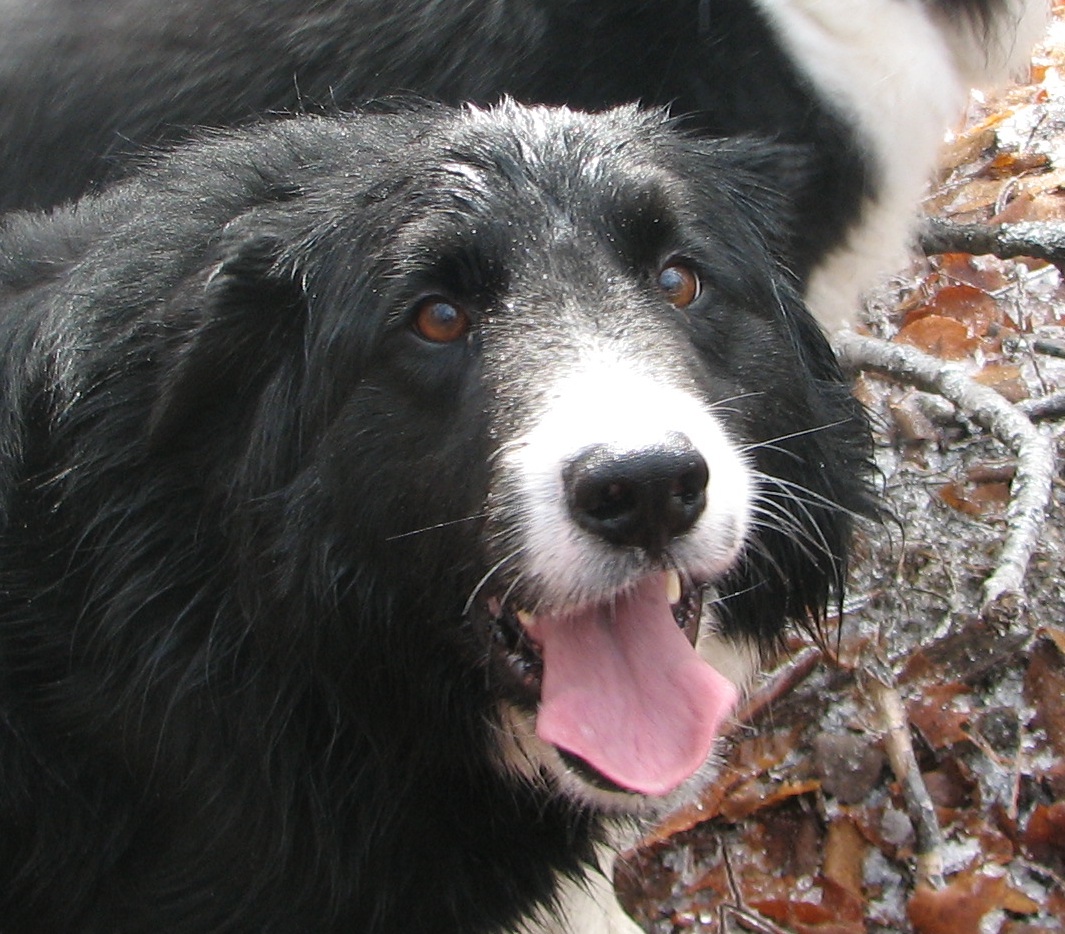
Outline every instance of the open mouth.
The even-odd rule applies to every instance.
[[[486,621],[491,639],[493,673],[514,695],[516,700],[534,708],[540,700],[543,673],[542,648],[537,638],[537,617],[528,611],[503,605],[498,597],[492,597],[486,603]],[[676,570],[665,572],[665,595],[675,622],[694,648],[697,640],[703,600],[702,587]]]
[[[678,571],[655,572],[601,603],[536,614],[508,606],[496,597],[484,603],[483,622],[491,645],[490,660],[494,677],[515,702],[536,711],[536,736],[555,747],[586,781],[604,788],[656,795],[670,792],[697,771],[709,753],[720,723],[735,703],[738,689],[697,655],[694,648],[702,609],[702,589]]]

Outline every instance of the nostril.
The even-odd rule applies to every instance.
[[[607,479],[601,482],[590,472],[578,477],[572,494],[571,503],[577,512],[599,522],[611,522],[622,518],[638,507],[639,492],[633,482]]]
[[[608,446],[594,446],[581,452],[566,465],[563,476],[570,514],[580,527],[613,544],[642,547],[653,552],[663,551],[672,539],[690,530],[705,509],[709,470],[705,460],[684,435],[674,434],[663,444],[641,449],[620,451]]]

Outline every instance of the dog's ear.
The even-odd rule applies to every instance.
[[[287,346],[291,346],[290,332],[301,328],[305,319],[306,299],[296,272],[283,262],[284,241],[275,234],[260,231],[228,236],[220,248],[221,257],[183,283],[169,303],[165,328],[173,331],[159,364],[160,379],[148,426],[149,442],[155,449],[181,444],[188,433],[231,428],[261,387]]]

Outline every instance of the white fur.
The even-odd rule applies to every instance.
[[[814,273],[807,296],[812,310],[828,332],[852,325],[858,312],[860,296],[884,272],[901,263],[920,200],[932,172],[944,134],[960,118],[970,86],[1000,81],[1026,59],[1046,20],[1046,0],[1005,0],[987,39],[963,16],[937,16],[919,0],[754,0],[776,26],[779,38],[823,96],[857,131],[864,148],[873,157],[879,191],[846,243],[823,261]]]
[[[744,541],[750,523],[752,479],[743,457],[705,402],[634,359],[603,348],[588,347],[577,366],[546,389],[544,409],[536,425],[507,449],[501,466],[516,479],[506,486],[517,496],[524,534],[522,572],[543,588],[545,601],[558,607],[606,599],[631,580],[632,569],[619,559],[617,550],[580,528],[568,514],[562,472],[571,459],[594,444],[629,453],[666,443],[670,433],[684,434],[704,459],[710,471],[706,509],[693,528],[670,548],[671,558],[691,576],[702,581],[718,575],[733,563]]]
[[[623,911],[615,896],[612,883],[615,854],[603,848],[599,853],[600,872],[590,871],[582,881],[564,880],[559,900],[561,909],[561,918],[525,925],[515,934],[642,934],[641,928]]]

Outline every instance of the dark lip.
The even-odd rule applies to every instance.
[[[487,661],[492,682],[512,701],[534,712],[540,699],[543,670],[543,661],[539,649],[519,620],[517,607],[503,604],[497,596],[478,601],[471,614],[471,621],[480,637],[487,646]],[[681,597],[672,607],[674,618],[694,647],[698,636],[703,600],[704,585],[696,582],[680,572]]]

